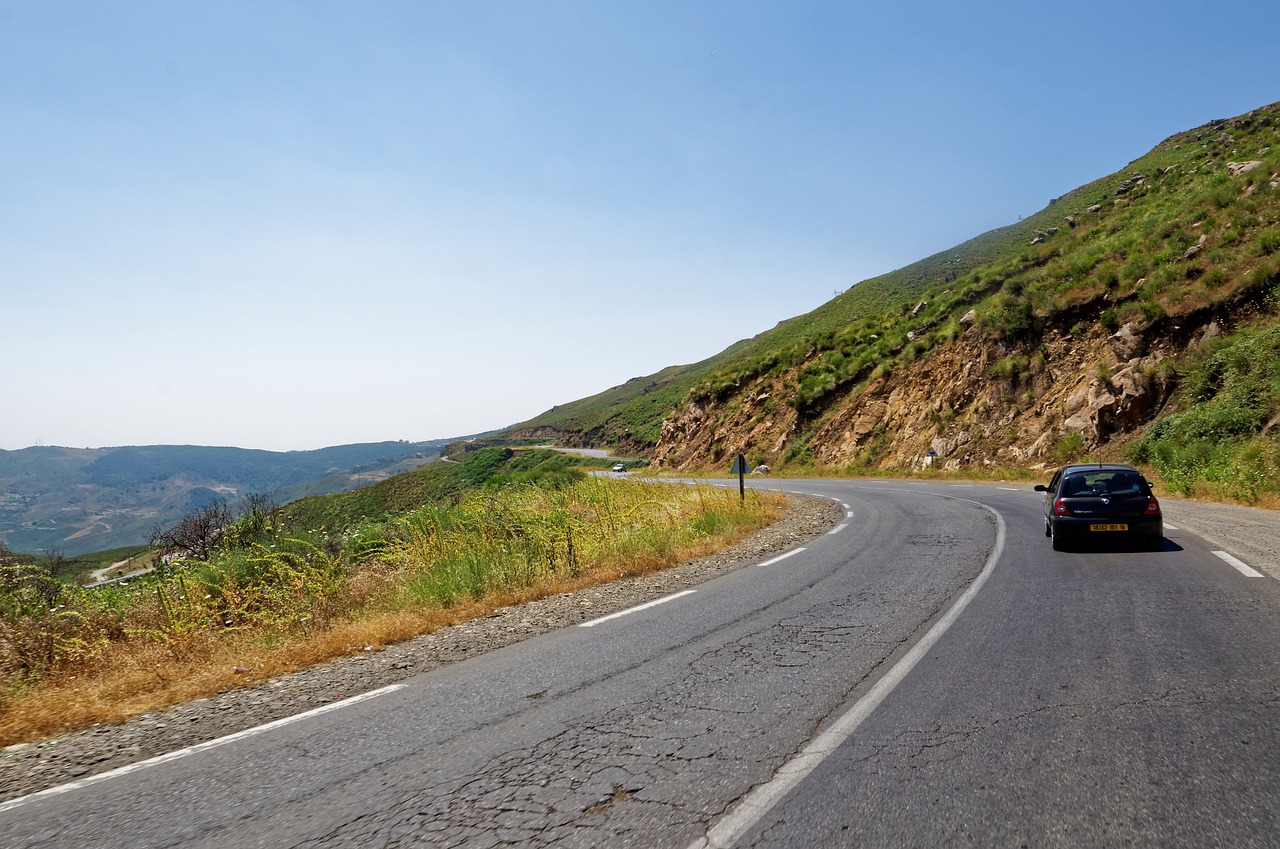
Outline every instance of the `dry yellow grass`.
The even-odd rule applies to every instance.
[[[754,523],[737,526],[733,531],[704,538],[660,556],[599,563],[572,577],[552,575],[530,587],[495,592],[445,608],[371,607],[354,616],[308,632],[273,636],[269,641],[257,633],[196,634],[183,641],[163,643],[140,637],[115,644],[89,669],[48,679],[10,697],[0,708],[0,746],[41,739],[98,724],[118,723],[147,712],[206,697],[373,648],[377,649],[466,620],[485,616],[501,608],[669,568],[686,560],[727,548],[772,521],[783,498],[771,495],[756,513]],[[382,595],[392,581],[375,567],[358,574],[356,592],[367,597]]]

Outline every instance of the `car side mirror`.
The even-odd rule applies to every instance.
[[[1049,488],[1045,485],[1041,484],[1036,484],[1033,491],[1040,492],[1048,492]]]

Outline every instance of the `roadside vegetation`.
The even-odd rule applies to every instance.
[[[1269,316],[1244,327],[1231,336],[1210,341],[1187,358],[1180,369],[1182,388],[1176,411],[1157,420],[1130,450],[1132,460],[1154,467],[1167,488],[1181,495],[1201,495],[1247,503],[1272,502],[1280,492],[1280,444],[1276,439],[1276,426],[1280,421],[1280,326]]]
[[[744,503],[733,490],[585,475],[571,458],[553,452],[484,448],[455,464],[435,464],[365,490],[303,501],[279,511],[256,499],[237,515],[215,504],[187,528],[158,529],[156,537],[176,557],[131,580],[91,590],[59,580],[31,559],[0,552],[0,745],[123,718],[401,640],[512,604],[667,567],[725,546],[776,518],[781,496],[751,492]]]

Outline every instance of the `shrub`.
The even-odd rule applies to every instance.
[[[1055,460],[1061,465],[1071,461],[1081,459],[1085,444],[1083,434],[1078,431],[1069,431],[1056,442],[1052,452]]]
[[[980,315],[979,321],[984,328],[997,339],[1007,339],[1014,340],[1027,336],[1034,328],[1034,314],[1030,304],[1023,300],[1002,294],[993,298],[986,311]]]
[[[1258,236],[1257,243],[1258,252],[1264,256],[1270,256],[1280,250],[1280,229],[1270,228],[1263,230],[1261,236]]]

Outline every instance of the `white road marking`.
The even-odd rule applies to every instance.
[[[0,813],[16,808],[38,799],[61,795],[88,786],[179,759],[269,731],[309,718],[356,704],[404,688],[405,684],[393,684],[378,689],[337,701],[291,716],[205,742],[157,756],[89,777],[7,801],[0,805]]]
[[[849,510],[847,511],[846,512],[846,518],[850,519],[854,518],[854,514],[853,511]]]
[[[1020,488],[1008,487],[998,487],[998,489],[1005,491],[1018,492],[1026,491]]]
[[[842,531],[848,527],[848,523],[840,523],[829,531],[828,530],[828,535],[833,535],[838,533]]]
[[[801,750],[799,754],[779,768],[771,780],[755,788],[728,814],[714,825],[705,836],[690,844],[689,849],[728,849],[766,814],[788,793],[852,736],[860,725],[910,672],[957,619],[991,575],[1005,545],[1006,529],[1003,517],[992,508],[978,504],[996,517],[997,531],[995,544],[981,572],[952,606],[906,654],[855,704]]]
[[[585,622],[579,623],[579,627],[593,627],[604,622],[657,606],[696,592],[696,590],[690,589],[636,606]]]
[[[758,564],[762,567],[772,565],[802,552],[806,550],[805,546],[797,548]]]
[[[1182,530],[1179,527],[1172,525],[1167,522],[1163,524],[1164,529],[1169,530],[1173,530],[1178,531]]]
[[[1225,551],[1212,551],[1213,554],[1232,566],[1247,577],[1265,577],[1262,573],[1254,569],[1245,563]]]

